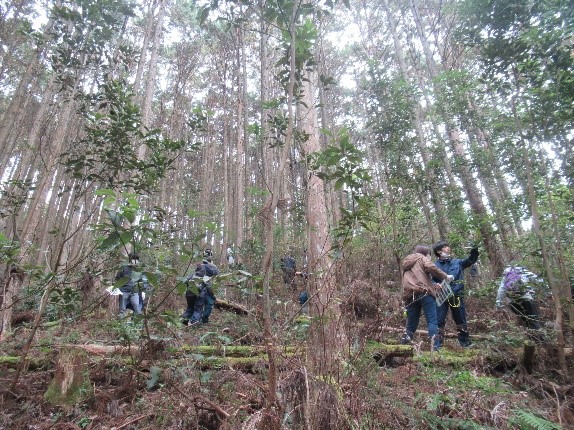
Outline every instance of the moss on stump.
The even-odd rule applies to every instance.
[[[93,388],[89,378],[88,360],[88,356],[84,350],[70,347],[60,350],[56,366],[54,378],[50,384],[44,396],[45,400],[51,404],[61,406],[66,408],[82,402],[93,395]]]

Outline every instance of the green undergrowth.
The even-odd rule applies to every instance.
[[[472,349],[454,350],[443,348],[437,352],[423,352],[419,354],[415,354],[413,358],[415,361],[425,366],[431,365],[432,366],[448,366],[457,369],[463,369],[473,363],[477,358],[482,356],[484,354],[479,350]]]

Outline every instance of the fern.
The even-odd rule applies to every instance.
[[[518,409],[513,411],[514,417],[511,421],[512,424],[515,425],[524,430],[560,430],[563,428],[561,426],[545,419],[525,410]]]

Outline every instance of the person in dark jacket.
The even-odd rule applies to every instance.
[[[119,272],[115,275],[115,282],[122,280],[125,282],[119,288],[122,294],[119,297],[119,315],[123,316],[127,309],[131,309],[135,314],[142,314],[142,292],[150,289],[146,278],[141,272],[137,272],[136,270],[139,263],[139,255],[136,253],[131,253],[128,255],[129,263],[123,266]]]
[[[205,249],[202,263],[197,265],[194,274],[189,276],[186,281],[188,287],[185,294],[187,306],[186,310],[182,316],[184,325],[193,325],[201,323],[208,323],[215,301],[215,296],[211,287],[211,279],[218,274],[219,270],[216,265],[212,263],[212,254],[211,249]],[[197,294],[190,284],[192,281],[197,287]]]
[[[442,345],[448,311],[450,309],[457,328],[459,344],[463,347],[470,347],[472,344],[468,330],[465,305],[464,300],[464,270],[470,267],[477,262],[479,254],[477,245],[472,248],[468,257],[464,259],[453,258],[451,254],[451,248],[447,242],[442,241],[437,243],[433,247],[433,252],[438,258],[435,262],[437,268],[448,274],[453,276],[453,280],[451,286],[454,296],[445,301],[437,310],[438,325],[439,331],[439,339]]]
[[[294,285],[294,281],[296,273],[296,262],[293,256],[286,252],[284,256],[280,259],[282,274],[283,272],[283,282],[286,287],[291,287]]]
[[[424,311],[429,335],[435,351],[440,348],[440,340],[438,335],[438,331],[435,295],[440,286],[432,281],[431,276],[441,280],[447,279],[451,280],[453,276],[449,276],[438,268],[429,258],[430,251],[430,247],[422,245],[418,245],[414,250],[414,252],[406,257],[401,264],[402,275],[402,288],[403,286],[402,299],[406,308],[407,318],[405,332],[400,341],[401,344],[407,344],[411,342],[418,326],[421,311]]]

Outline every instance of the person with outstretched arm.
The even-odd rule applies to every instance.
[[[444,241],[440,241],[433,246],[433,251],[437,258],[435,262],[436,267],[454,278],[450,285],[454,295],[437,308],[437,313],[439,336],[439,341],[441,345],[443,341],[447,316],[450,308],[458,333],[458,340],[460,345],[465,348],[470,347],[472,344],[468,330],[464,294],[464,270],[471,267],[478,260],[479,252],[477,245],[473,246],[468,257],[464,259],[454,258],[449,244]]]

